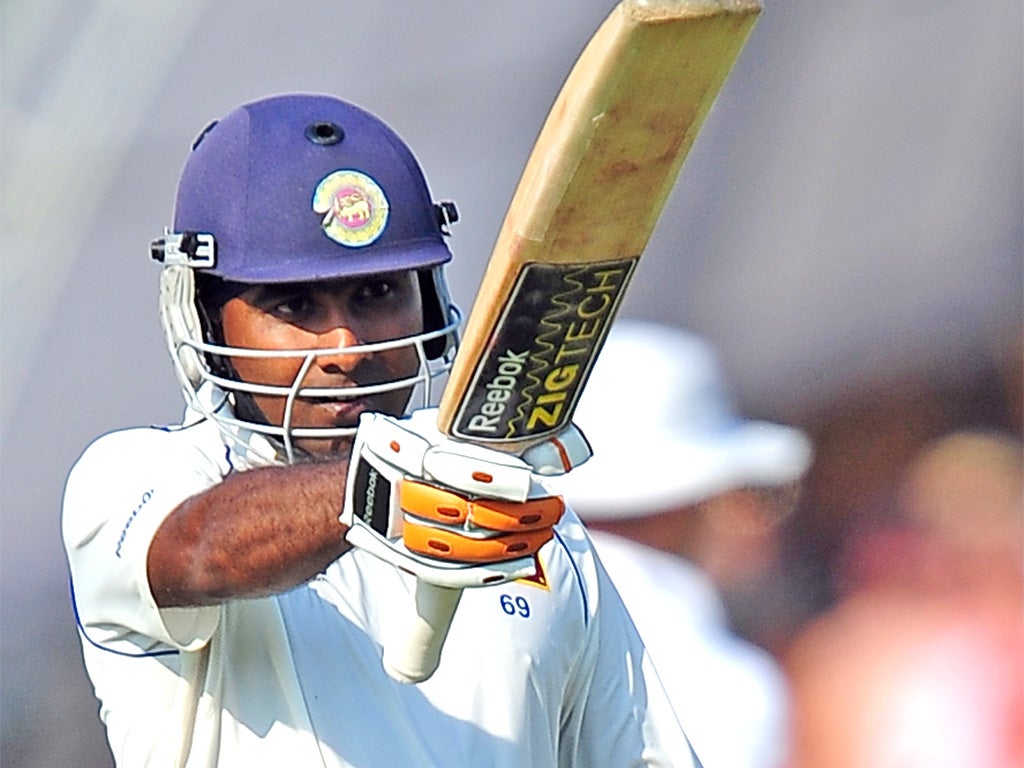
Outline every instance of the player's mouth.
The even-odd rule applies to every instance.
[[[333,426],[353,426],[357,424],[359,417],[362,413],[373,409],[371,398],[365,396],[356,398],[334,399],[324,399],[312,404],[312,410]]]

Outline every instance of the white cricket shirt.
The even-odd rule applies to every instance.
[[[347,553],[310,582],[272,598],[231,601],[217,607],[158,609],[145,575],[147,551],[158,525],[184,500],[247,466],[242,455],[226,447],[214,423],[194,418],[183,427],[130,429],[104,435],[90,445],[70,473],[65,492],[63,529],[86,667],[101,703],[100,714],[119,767],[186,766],[190,768],[280,766],[376,767],[611,768],[696,765],[637,634],[574,512],[568,511],[540,555],[545,583],[517,582],[464,592],[436,673],[424,683],[404,686],[388,677],[381,666],[381,630],[414,585],[410,576],[358,550]]]
[[[767,651],[740,638],[730,629],[722,599],[710,578],[687,560],[619,536],[596,530],[590,534],[600,558],[627,607],[655,664],[672,704],[698,756],[708,768],[779,768],[786,764],[789,694],[783,672]]]

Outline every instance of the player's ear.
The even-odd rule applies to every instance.
[[[223,306],[230,300],[242,294],[249,286],[243,283],[227,281],[214,275],[197,270],[196,277],[196,308],[205,341],[211,344],[221,346],[225,343],[222,315]],[[230,379],[239,379],[229,358],[205,352],[209,368],[215,373]]]

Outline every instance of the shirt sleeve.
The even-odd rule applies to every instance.
[[[658,768],[700,768],[700,764],[677,718],[645,648],[619,595],[595,553],[585,533],[580,533],[580,554],[577,559],[588,592],[589,626],[570,694],[570,717],[575,736],[564,743],[572,753],[560,755],[561,765],[628,766]]]
[[[222,472],[183,436],[184,432],[152,428],[127,430],[107,434],[92,443],[71,470],[65,488],[62,517],[62,532],[71,575],[72,594],[80,628],[89,643],[125,654],[147,653],[162,645],[182,650],[198,650],[210,639],[218,623],[219,606],[159,609],[152,595],[147,577],[147,557],[150,544],[162,521],[186,499],[218,482]]]

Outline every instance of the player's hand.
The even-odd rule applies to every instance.
[[[533,554],[554,535],[552,529],[565,511],[561,497],[551,495],[538,481],[538,476],[564,473],[590,457],[589,445],[575,427],[516,456],[448,438],[436,429],[436,409],[424,409],[403,420],[380,414],[363,414],[355,440],[342,522],[349,526],[348,541],[428,582],[449,587],[485,586],[534,574]]]

